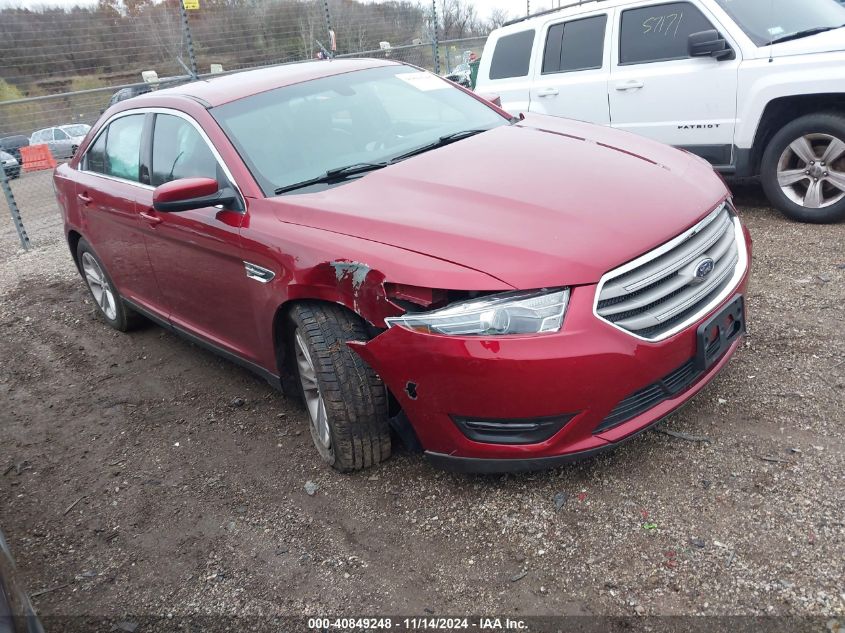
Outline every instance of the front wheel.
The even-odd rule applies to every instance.
[[[348,472],[372,466],[386,460],[391,455],[387,392],[380,378],[346,343],[350,341],[366,341],[368,337],[363,322],[355,315],[336,305],[316,303],[301,303],[291,309],[288,347],[300,384],[300,392],[309,416],[312,440],[324,461],[339,471]]]
[[[836,222],[845,219],[845,117],[838,114],[812,114],[797,119],[782,128],[772,139],[764,152],[761,169],[761,180],[763,188],[772,204],[790,218],[801,222],[824,223]]]

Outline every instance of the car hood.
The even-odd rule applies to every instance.
[[[495,129],[376,171],[352,182],[315,193],[271,197],[278,219],[391,245],[476,269],[520,289],[594,283],[606,272],[675,237],[705,216],[728,195],[724,184],[707,163],[691,155],[634,135],[598,126],[540,115],[528,115],[524,121]],[[430,286],[442,287],[436,279]]]
[[[841,51],[845,50],[845,28],[841,28],[774,45],[770,47],[766,46],[758,48],[759,57],[768,57],[770,53],[773,58],[790,56]]]

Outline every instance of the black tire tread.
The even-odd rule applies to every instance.
[[[362,358],[345,344],[349,341],[365,341],[369,338],[362,320],[339,305],[316,302],[302,302],[291,309],[292,333],[298,328],[309,346],[332,432],[333,455],[327,460],[336,469],[343,472],[358,470],[379,464],[391,456],[391,444],[388,420],[388,397],[384,383]]]

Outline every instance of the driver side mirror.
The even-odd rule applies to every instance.
[[[720,60],[735,59],[735,54],[726,41],[716,30],[713,29],[691,34],[688,39],[688,50],[690,57],[704,57],[708,56]]]
[[[163,212],[178,212],[220,205],[230,207],[237,203],[237,197],[235,192],[231,187],[227,186],[220,188],[216,180],[209,178],[184,178],[165,183],[157,187],[153,193],[153,206],[156,211]]]

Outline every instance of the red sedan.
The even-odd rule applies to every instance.
[[[72,255],[107,323],[124,332],[142,315],[212,349],[302,396],[310,417],[312,438],[323,460],[344,472],[380,463],[391,454],[391,432],[445,468],[492,472],[548,467],[608,448],[656,423],[698,393],[728,361],[744,334],[750,240],[733,209],[727,187],[708,165],[692,155],[612,129],[543,116],[513,117],[464,89],[417,68],[382,60],[334,60],[240,73],[135,97],[110,107],[88,135],[74,159],[56,169],[55,183]]]

